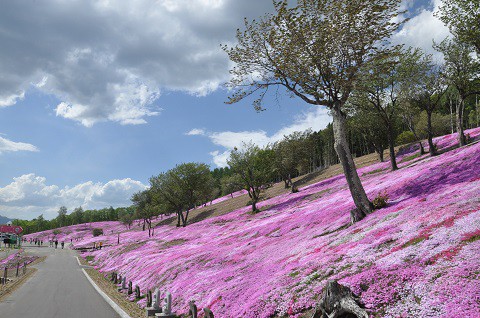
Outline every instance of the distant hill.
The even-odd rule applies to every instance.
[[[5,217],[1,215],[0,216],[0,224],[5,224],[10,221],[12,221],[14,220],[7,217]]]

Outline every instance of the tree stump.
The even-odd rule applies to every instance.
[[[328,281],[328,282],[322,294],[320,302],[316,305],[315,310],[311,318],[369,318],[369,314],[365,311],[364,306],[359,297],[354,294],[348,287],[341,285],[336,281]]]

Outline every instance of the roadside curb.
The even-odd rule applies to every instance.
[[[96,290],[112,308],[123,318],[132,318],[118,305],[107,295],[103,292],[83,268],[82,267],[82,271],[92,285]]]

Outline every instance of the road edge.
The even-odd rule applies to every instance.
[[[117,304],[105,293],[103,292],[83,268],[82,267],[82,271],[92,285],[95,289],[114,310],[123,318],[133,318],[130,316]]]

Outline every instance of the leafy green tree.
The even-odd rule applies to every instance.
[[[48,229],[48,221],[44,218],[43,214],[40,214],[35,220],[34,218],[35,223],[35,227],[37,232],[43,231]]]
[[[74,225],[75,224],[79,224],[84,223],[83,215],[84,211],[82,207],[77,207],[79,208],[75,208],[74,210],[71,214],[72,220]]]
[[[59,227],[62,227],[67,225],[67,209],[65,206],[61,206],[58,211],[57,221]]]
[[[308,138],[310,131],[303,132],[295,132],[287,136],[284,136],[284,139],[274,144],[273,148],[275,155],[274,167],[276,172],[280,175],[285,184],[285,188],[291,188],[293,193],[296,191],[296,187],[292,184],[292,177],[308,170],[309,163],[310,163]]]
[[[201,163],[183,163],[170,170],[155,177],[150,178],[151,190],[153,195],[153,199],[163,213],[167,214],[173,211],[177,214],[177,226],[186,226],[188,221],[189,211],[198,205],[204,203],[207,196],[211,197],[214,188],[214,184],[208,165]]]
[[[221,187],[223,196],[224,195],[230,194],[233,199],[233,193],[235,192],[243,189],[243,185],[242,181],[239,177],[238,175],[234,174],[230,175],[227,175],[222,177],[221,182]]]
[[[460,146],[464,146],[466,143],[464,132],[464,116],[465,101],[469,96],[480,93],[478,85],[480,77],[480,64],[478,60],[473,58],[471,54],[471,46],[463,42],[458,41],[458,39],[449,39],[447,38],[439,44],[435,44],[434,47],[439,52],[443,53],[445,62],[442,74],[448,84],[456,88],[459,96],[459,102],[456,107],[456,122],[459,144]]]
[[[353,130],[358,133],[362,135],[366,142],[368,146],[374,149],[377,154],[380,161],[383,162],[384,160],[384,151],[388,146],[388,132],[386,126],[384,125],[373,124],[381,121],[377,114],[371,111],[367,111],[360,109],[356,110],[355,115],[350,118],[349,123]]]
[[[433,62],[431,55],[426,55],[419,49],[410,49],[405,52],[403,62],[403,68],[408,70],[408,76],[405,77],[404,85],[403,89],[408,92],[405,93],[414,105],[426,113],[427,117],[426,135],[429,146],[429,152],[431,156],[436,155],[437,151],[433,143],[433,138],[434,134],[432,124],[432,114],[440,103],[448,87],[442,77],[442,67]]]
[[[426,111],[423,111],[419,114],[416,125],[418,128],[418,132],[421,138],[427,138],[431,134],[433,137],[447,134],[450,132],[449,117],[448,115],[443,115],[437,112],[433,112],[429,117]],[[430,124],[427,122],[430,121]]]
[[[364,64],[388,54],[389,50],[384,44],[401,23],[394,22],[399,13],[398,9],[402,0],[302,0],[292,8],[286,1],[274,1],[276,12],[251,22],[245,20],[245,31],[237,31],[238,44],[232,47],[223,46],[231,61],[235,63],[235,67],[231,70],[232,78],[228,85],[237,90],[229,99],[229,103],[235,103],[253,94],[260,96],[252,102],[257,110],[263,110],[262,101],[271,86],[282,86],[293,95],[310,104],[328,107],[333,117],[333,129],[335,136],[335,149],[341,162],[355,204],[357,208],[351,211],[351,221],[355,222],[365,217],[373,208],[359,179],[349,147],[346,134],[346,113],[344,107],[357,81],[359,70]]]
[[[143,224],[142,229],[144,232],[148,227],[149,238],[152,234],[152,221],[153,217],[157,216],[159,213],[155,206],[152,192],[148,190],[144,190],[133,194],[131,200],[135,208],[135,212],[134,217],[135,218],[143,220]]]
[[[134,219],[134,210],[129,209],[125,208],[119,208],[117,214],[118,212],[118,217],[120,222],[125,225],[127,229],[130,229],[133,223]]]
[[[437,14],[440,18],[449,28],[452,34],[453,34],[461,41],[474,46],[478,54],[480,55],[480,2],[477,0],[443,0],[440,10]]]
[[[252,212],[258,212],[256,205],[259,201],[261,192],[270,187],[274,177],[273,166],[274,157],[275,155],[273,151],[269,149],[261,149],[257,146],[251,143],[245,144],[244,143],[242,151],[236,148],[231,152],[229,160],[227,162],[233,172],[242,183],[244,188],[248,193],[251,200]]]

